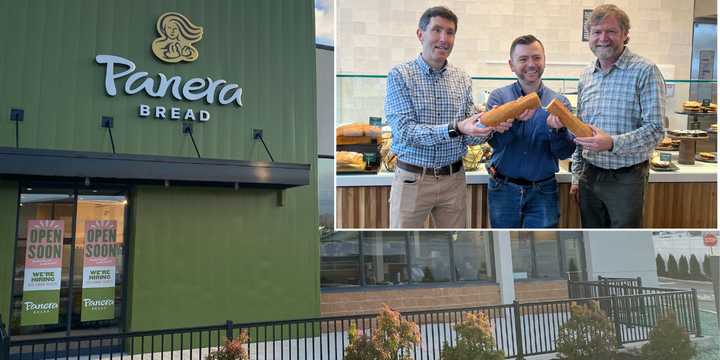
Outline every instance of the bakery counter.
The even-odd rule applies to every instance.
[[[696,161],[694,165],[677,164],[677,171],[660,171],[650,170],[649,183],[645,203],[645,228],[717,228],[717,164]],[[382,172],[376,174],[336,175],[336,228],[375,228],[380,229],[389,227],[389,193],[394,173]],[[489,176],[484,169],[467,172],[467,199],[468,217],[467,222],[471,228],[489,228],[487,201],[487,184]],[[561,217],[558,225],[562,228],[580,228],[579,209],[569,195],[571,176],[564,164],[556,175],[559,185],[559,200]],[[426,225],[433,228],[432,220],[427,220]]]

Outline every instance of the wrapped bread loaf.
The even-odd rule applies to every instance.
[[[337,151],[335,157],[337,169],[339,171],[364,170],[366,166],[362,153],[353,152],[345,151]]]
[[[336,136],[354,137],[363,136],[367,136],[375,138],[380,136],[382,130],[378,127],[367,124],[360,124],[354,123],[340,126],[336,130]]]
[[[481,123],[486,126],[495,126],[500,123],[509,119],[512,119],[516,117],[526,110],[541,107],[541,103],[537,94],[533,92],[514,101],[503,104],[483,114],[480,120]]]
[[[592,136],[592,129],[569,111],[558,98],[552,100],[547,107],[547,111],[552,114],[557,116],[564,126],[573,133],[577,137],[588,137]]]
[[[369,144],[378,141],[381,136],[381,128],[376,126],[372,126],[368,124],[360,124],[354,123],[340,126],[336,130],[336,143],[339,145],[362,144]]]

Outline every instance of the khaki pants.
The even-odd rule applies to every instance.
[[[421,174],[410,172],[396,167],[390,195],[390,228],[423,228],[428,215],[431,215],[436,228],[466,228],[466,185],[464,168],[451,175],[443,175],[435,176],[429,173]]]

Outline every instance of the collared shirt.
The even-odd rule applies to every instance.
[[[584,162],[588,162],[598,167],[606,169],[616,169],[634,165],[648,160],[657,144],[663,136],[662,120],[665,115],[665,83],[662,75],[655,64],[631,52],[627,47],[608,72],[602,70],[598,61],[586,68],[578,82],[578,115],[585,122],[593,125],[605,131],[613,138],[613,148],[609,151],[596,152],[582,149],[579,145],[573,156],[573,182],[577,181],[579,175],[582,171]]]
[[[449,123],[463,120],[474,113],[470,77],[462,70],[446,63],[444,67],[438,70],[432,69],[419,55],[416,59],[399,65],[391,70],[387,79],[387,91],[384,108],[386,117],[392,129],[392,149],[400,161],[422,167],[439,167],[451,164],[462,158],[467,150],[467,144],[480,144],[484,139],[462,135],[454,138],[449,138],[448,127]]]
[[[558,170],[558,159],[565,159],[571,156],[576,147],[574,143],[572,134],[565,129],[559,131],[548,127],[547,122],[548,112],[544,109],[538,108],[531,119],[524,121],[516,120],[508,131],[504,133],[494,133],[489,142],[493,148],[492,163],[501,174],[508,177],[537,181],[553,176]],[[487,104],[488,109],[514,100],[525,95],[519,81],[504,87],[496,89],[490,94]],[[568,99],[541,84],[537,93],[543,106],[547,106],[553,99],[559,98],[567,108],[572,109]]]

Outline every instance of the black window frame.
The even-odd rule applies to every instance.
[[[129,265],[129,251],[132,240],[131,228],[130,224],[133,219],[130,205],[133,200],[135,188],[132,184],[112,182],[90,182],[86,179],[51,179],[31,177],[18,179],[16,203],[16,222],[12,260],[13,268],[12,274],[13,280],[10,291],[10,307],[8,315],[8,321],[13,322],[16,292],[14,283],[16,271],[18,241],[20,225],[21,197],[25,189],[31,188],[36,189],[63,189],[72,190],[73,196],[73,208],[71,236],[71,248],[73,253],[77,237],[76,230],[79,193],[83,191],[96,189],[101,190],[113,189],[126,197],[128,204],[125,208],[123,230],[124,237],[123,242],[123,268],[121,292],[122,299],[120,313],[117,323],[117,331],[123,332],[127,330],[128,297]],[[68,287],[68,302],[65,316],[67,316],[65,329],[60,331],[67,336],[71,336],[73,331],[84,331],[88,329],[72,329],[73,288],[74,258],[71,253],[70,257]],[[37,338],[51,337],[58,332],[43,332],[14,335],[12,325],[8,323],[8,335]],[[115,333],[114,327],[108,327],[108,333]],[[93,330],[103,332],[103,328]]]
[[[497,275],[495,269],[494,239],[492,231],[482,231],[488,243],[488,251],[491,253],[489,266],[492,270],[492,275],[490,279],[478,280],[458,280],[455,273],[454,244],[451,236],[447,239],[449,248],[449,263],[451,276],[449,281],[427,282],[413,282],[410,277],[413,261],[410,251],[410,242],[411,238],[415,232],[411,231],[372,231],[360,230],[358,231],[349,231],[357,234],[356,240],[358,244],[359,251],[356,260],[358,271],[360,271],[360,284],[356,285],[337,287],[327,287],[320,283],[320,288],[321,292],[330,292],[359,291],[371,289],[421,288],[448,287],[460,287],[468,285],[489,284],[497,284]],[[363,246],[363,241],[368,237],[367,233],[404,233],[405,249],[407,256],[406,271],[408,275],[408,283],[389,285],[381,285],[367,284],[366,276],[363,266],[364,257]],[[455,231],[453,232],[436,232],[439,233],[460,233],[464,231]],[[333,236],[329,234],[326,236]],[[322,260],[322,253],[320,257]]]

